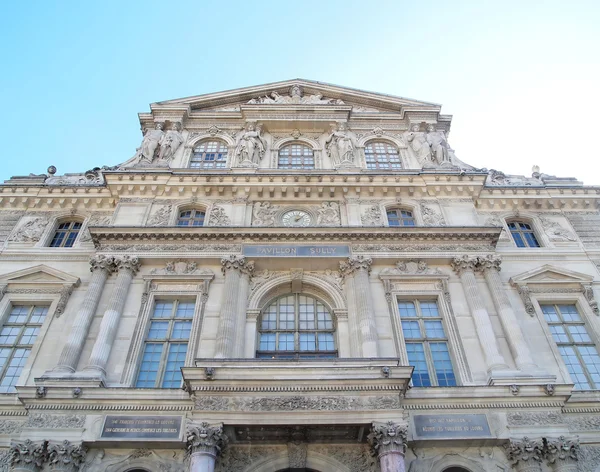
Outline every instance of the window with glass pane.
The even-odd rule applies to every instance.
[[[410,365],[414,367],[412,379],[414,386],[456,386],[456,381],[448,348],[448,341],[441,316],[436,302],[420,300],[406,301],[399,300],[398,305],[402,329]]]
[[[551,333],[554,340],[571,376],[576,389],[600,389],[600,357],[596,346],[589,335],[584,322],[575,305],[548,305],[541,305],[542,311],[547,322]]]
[[[388,226],[415,226],[414,216],[411,211],[403,209],[388,209],[387,212]]]
[[[141,363],[135,387],[144,388],[180,388],[182,379],[180,368],[184,366],[194,311],[195,301],[190,301],[169,300],[167,301],[157,301],[154,307],[144,347]]]
[[[541,247],[530,224],[518,221],[512,221],[507,223],[513,239],[518,247]]]
[[[48,312],[48,307],[31,305],[14,305],[0,332],[0,393],[8,393],[15,392],[15,386],[26,362]]]
[[[204,141],[194,148],[191,158],[189,167],[199,169],[221,169],[226,167],[227,159],[227,147],[225,143],[220,141]]]
[[[259,346],[256,357],[271,358],[311,358],[338,357],[335,345],[333,320],[329,311],[321,301],[313,297],[300,294],[289,294],[274,300],[262,313],[259,328]]]
[[[313,150],[308,146],[300,144],[292,144],[279,149],[278,168],[285,169],[315,169],[315,164]]]
[[[366,145],[365,150],[366,163],[368,169],[389,169],[393,170],[402,168],[400,157],[397,148],[390,144],[382,142],[373,142]]]
[[[82,222],[73,221],[69,222],[60,223],[50,243],[50,247],[72,247],[77,237],[82,226]]]
[[[177,226],[204,226],[205,213],[204,211],[193,209],[189,209],[180,212],[178,216]]]

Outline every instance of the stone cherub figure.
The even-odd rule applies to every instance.
[[[246,126],[246,129],[241,132],[237,144],[235,154],[238,159],[238,165],[241,167],[258,167],[260,161],[266,152],[267,144],[261,135],[262,130],[260,125],[249,121]]]
[[[325,145],[327,152],[331,159],[334,167],[347,166],[355,166],[355,148],[353,135],[347,128],[346,122],[338,122],[337,129],[333,130],[327,139]]]

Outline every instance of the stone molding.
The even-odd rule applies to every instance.
[[[206,421],[199,424],[193,423],[188,423],[187,428],[186,437],[187,449],[189,454],[202,453],[208,454],[217,457],[228,443],[228,437],[223,431],[223,425],[210,425]]]
[[[248,261],[245,256],[237,255],[230,255],[221,259],[222,271],[223,274],[230,270],[237,270],[242,274],[246,274],[251,276],[254,272],[254,261]]]
[[[378,423],[373,423],[372,427],[367,439],[371,448],[372,455],[380,457],[387,454],[394,453],[398,453],[404,455],[407,446],[408,428],[406,425],[398,425],[391,420],[384,424]]]

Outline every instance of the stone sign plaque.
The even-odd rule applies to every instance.
[[[254,257],[347,257],[351,255],[349,245],[283,245],[243,245],[243,256]]]
[[[179,440],[182,426],[182,417],[176,416],[119,416],[107,415],[102,430],[101,438],[108,439],[143,440],[153,439],[160,440]]]
[[[416,439],[433,439],[442,438],[446,439],[459,438],[490,438],[491,434],[486,414],[473,414],[457,415],[449,414],[447,415],[414,415],[413,419],[415,428],[415,435]]]

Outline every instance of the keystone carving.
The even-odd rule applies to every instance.
[[[221,259],[222,269],[221,268],[223,275],[229,270],[237,270],[244,274],[252,275],[254,271],[254,261],[247,261],[245,256],[237,255],[231,255]]]
[[[367,439],[371,448],[371,452],[373,456],[380,456],[391,453],[397,453],[404,454],[407,446],[407,427],[404,425],[399,425],[389,420],[386,424],[381,424],[373,423],[371,431],[368,436]]]
[[[200,452],[218,456],[226,445],[228,441],[228,437],[224,434],[222,425],[218,425],[210,426],[207,422],[203,422],[200,424],[188,424],[186,438],[188,452],[192,454]]]
[[[344,277],[352,275],[356,272],[360,270],[366,270],[370,274],[371,270],[372,258],[360,255],[358,256],[350,256],[346,262],[339,262],[340,271]]]

